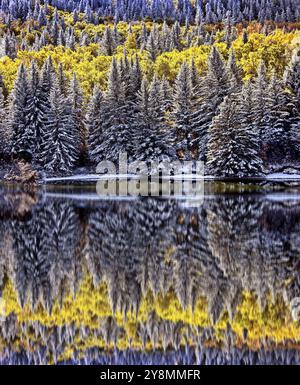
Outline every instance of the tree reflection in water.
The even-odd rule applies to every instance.
[[[300,257],[300,200],[271,201],[267,195],[220,195],[204,200],[202,206],[190,208],[175,200],[143,199],[132,201],[75,201],[68,199],[47,198],[42,193],[25,194],[2,191],[0,201],[0,292],[5,302],[5,318],[0,324],[0,362],[5,363],[80,363],[157,364],[192,363],[215,364],[300,363],[299,353],[300,333],[299,315],[300,305]]]

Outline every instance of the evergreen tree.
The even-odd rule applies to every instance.
[[[93,95],[89,104],[87,119],[88,142],[89,148],[89,159],[94,163],[98,163],[101,159],[101,152],[99,153],[101,146],[103,130],[103,113],[104,97],[101,91],[97,86],[94,89]]]
[[[230,86],[230,92],[238,92],[241,88],[243,83],[242,78],[242,74],[240,68],[238,67],[233,49],[231,49],[230,52],[229,57],[226,68],[227,74],[229,80]]]
[[[62,63],[60,63],[59,62],[57,78],[58,76],[58,82],[61,94],[67,96],[68,91],[69,87],[69,81],[66,75],[65,74]]]
[[[163,106],[163,110],[168,114],[170,113],[173,107],[173,90],[169,82],[164,75],[163,78],[161,80],[161,90]]]
[[[49,107],[49,100],[41,89],[41,86],[38,68],[37,69],[37,65],[33,60],[30,71],[29,84],[29,91],[30,95],[28,99],[28,104],[26,110],[26,118],[28,122],[27,124],[29,132],[31,132],[32,136],[32,153],[34,158],[38,154],[42,136],[43,129],[44,115]]]
[[[73,118],[74,122],[74,130],[79,134],[75,135],[80,138],[80,150],[82,155],[85,156],[87,149],[87,136],[85,128],[84,119],[84,104],[83,93],[81,87],[77,78],[75,72],[72,77],[68,94],[68,97],[72,104],[72,109],[74,116]]]
[[[5,102],[3,91],[1,87],[0,88],[0,142],[1,140],[0,147],[0,156],[1,158],[7,155],[8,155],[10,137],[11,135],[8,118],[8,111],[6,107]]]
[[[56,80],[56,75],[53,64],[52,58],[50,55],[49,57],[44,64],[42,69],[40,78],[41,86],[40,88],[44,98],[49,99],[50,95],[50,93],[54,84],[55,78]]]
[[[224,61],[216,47],[214,45],[208,60],[208,67],[207,72],[201,83],[201,92],[199,92],[199,97],[195,104],[194,113],[192,119],[192,128],[194,139],[192,144],[200,159],[205,161],[206,153],[206,146],[208,138],[208,129],[214,117],[218,112],[221,104],[225,97],[228,93],[230,88],[230,84]]]
[[[163,106],[162,96],[160,83],[158,79],[155,75],[149,88],[146,79],[143,79],[139,96],[139,101],[138,106],[139,112],[137,121],[135,127],[135,138],[134,159],[136,160],[148,162],[152,161],[157,162],[168,160],[173,156],[171,142],[171,130],[167,130]]]
[[[103,140],[99,147],[98,153],[102,155],[101,160],[109,160],[116,163],[118,161],[120,153],[127,153],[129,158],[132,151],[132,128],[126,125],[127,117],[126,118],[125,91],[124,83],[122,79],[119,66],[115,58],[113,58],[108,78],[108,89],[105,98],[105,105],[103,109],[103,119],[104,123],[103,130]]]
[[[45,115],[44,122],[43,143],[42,141],[39,160],[44,169],[48,172],[63,173],[70,172],[75,166],[79,156],[79,145],[80,141],[78,132],[75,127],[74,114],[72,103],[73,102],[61,94],[59,86],[56,81],[50,95],[50,107]]]
[[[174,121],[176,136],[176,147],[178,154],[181,159],[188,160],[192,159],[192,126],[191,122],[192,116],[192,103],[193,93],[190,70],[188,65],[185,61],[182,65],[176,80],[175,82],[174,103]]]
[[[111,29],[110,27],[106,27],[105,29],[101,43],[101,53],[104,55],[108,56],[112,56],[115,52],[116,46]]]
[[[18,73],[13,92],[10,115],[11,116],[12,138],[12,146],[11,151],[13,156],[26,159],[27,160],[31,160],[33,155],[32,151],[33,147],[33,133],[30,126],[28,123],[28,117],[27,113],[30,99],[30,90],[28,82],[27,72],[24,64],[21,64],[19,68]]]
[[[262,173],[262,161],[259,155],[259,144],[257,131],[246,125],[241,118],[243,115],[243,102],[242,98],[235,94],[233,94],[225,98],[220,108],[219,114],[214,118],[209,130],[210,136],[208,144],[208,151],[207,155],[208,159],[207,165],[210,172],[215,176],[234,177],[257,176]]]
[[[293,110],[295,110],[295,105],[293,102],[293,95],[286,91],[283,80],[278,77],[274,70],[268,89],[268,95],[267,99],[268,103],[268,124],[263,134],[263,138],[262,139],[269,152],[268,157],[271,157],[270,161],[282,161],[284,155],[288,153],[290,148],[290,131],[293,120]]]

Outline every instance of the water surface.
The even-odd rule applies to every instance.
[[[14,187],[0,189],[0,310],[0,362],[15,364],[65,363],[108,364],[217,364],[300,363],[299,347],[300,338],[300,194],[297,186],[275,185],[232,185],[209,183],[205,187],[206,195],[198,200],[145,198],[135,199],[101,199],[95,192],[95,186],[55,186],[29,191]]]

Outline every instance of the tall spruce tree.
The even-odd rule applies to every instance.
[[[5,102],[4,94],[1,86],[0,88],[0,158],[2,158],[8,156],[9,150],[9,143],[11,135],[10,125],[9,124],[8,111]]]
[[[104,126],[103,118],[104,98],[103,94],[100,89],[96,86],[94,89],[92,97],[89,104],[86,122],[87,123],[88,139],[89,155],[89,159],[94,163],[98,163],[101,159],[102,155],[100,151],[101,151],[101,145],[103,138],[103,124]]]
[[[28,80],[27,71],[23,63],[22,63],[18,69],[18,73],[13,92],[10,112],[12,132],[12,144],[11,151],[13,156],[22,159],[31,160],[33,156],[32,150],[34,142],[33,143],[34,134],[32,130],[32,126],[28,125],[28,108],[31,96]]]
[[[238,67],[233,49],[231,49],[230,52],[226,68],[228,78],[230,86],[230,92],[238,92],[241,88],[243,83],[242,78],[242,72],[240,68]]]
[[[284,77],[285,84],[292,93],[297,97],[297,101],[300,106],[300,49],[297,50],[294,50],[291,61],[288,66],[285,72]]]
[[[192,128],[194,139],[192,144],[195,152],[198,152],[198,158],[205,161],[206,155],[206,147],[208,139],[208,129],[214,117],[218,112],[221,104],[228,93],[230,89],[230,82],[228,78],[228,75],[224,61],[216,47],[213,45],[208,61],[208,67],[207,72],[201,83],[201,92],[199,92],[199,97],[195,102],[195,107],[192,119]]]
[[[173,157],[172,149],[171,130],[167,127],[164,113],[161,89],[160,83],[158,79],[155,75],[149,87],[146,79],[143,80],[139,94],[138,110],[139,110],[137,121],[134,128],[135,135],[134,140],[135,145],[134,150],[134,159],[136,160],[148,162],[154,161],[155,162],[166,161]]]
[[[69,89],[68,94],[68,98],[72,104],[72,109],[74,116],[73,118],[74,122],[74,129],[79,134],[75,135],[80,138],[80,151],[82,156],[85,157],[87,152],[87,135],[84,120],[84,103],[83,92],[81,88],[80,84],[75,73],[74,73],[71,80]]]
[[[261,61],[258,68],[256,77],[253,82],[254,111],[255,121],[256,126],[258,130],[261,144],[261,154],[265,160],[267,157],[266,153],[267,149],[264,139],[266,133],[270,132],[269,117],[269,110],[268,97],[269,99],[268,90],[269,82],[267,74],[267,70],[264,61]]]
[[[219,113],[214,119],[209,129],[210,136],[208,144],[208,150],[207,157],[208,159],[207,166],[210,173],[215,176],[232,177],[258,176],[262,173],[263,167],[262,160],[259,155],[259,149],[258,132],[243,122],[244,111],[243,110],[244,106],[243,93],[241,95],[233,94],[227,97],[221,105]]]
[[[116,163],[118,161],[120,153],[127,153],[129,158],[130,158],[132,150],[132,128],[126,124],[127,120],[126,114],[125,91],[124,83],[122,80],[120,68],[115,57],[114,56],[108,76],[108,89],[105,95],[105,104],[103,110],[103,119],[104,123],[103,128],[103,140],[99,147],[99,154],[102,154],[102,160],[109,160]]]
[[[38,155],[39,149],[41,143],[43,130],[44,116],[49,107],[49,98],[45,94],[41,88],[41,84],[40,80],[39,71],[36,62],[33,61],[31,67],[30,71],[29,84],[29,89],[30,95],[28,99],[28,104],[26,110],[27,119],[28,123],[27,123],[29,131],[32,133],[33,144],[32,153],[34,158]]]
[[[293,121],[293,110],[295,109],[295,105],[293,101],[293,95],[286,90],[282,79],[278,77],[275,71],[274,71],[271,78],[268,89],[268,123],[262,139],[267,147],[268,154],[267,155],[271,162],[282,162],[289,151],[291,146],[291,132],[290,132]]]
[[[298,49],[293,52],[292,58],[284,74],[284,84],[287,90],[289,98],[289,103],[288,108],[291,113],[291,117],[292,121],[290,131],[290,137],[291,143],[290,154],[294,160],[299,159],[300,149],[300,136],[299,131],[300,123],[300,50]]]
[[[44,169],[50,173],[64,173],[69,172],[73,169],[77,162],[79,157],[79,152],[80,140],[78,131],[76,130],[74,118],[73,104],[71,100],[62,95],[57,81],[56,81],[51,91],[50,98],[50,107],[44,117],[43,140],[39,156],[39,160]]]
[[[190,69],[187,63],[188,62],[184,62],[181,67],[178,75],[175,82],[174,103],[174,123],[176,135],[176,147],[178,156],[183,160],[190,160],[192,157],[192,138],[193,140],[192,131],[192,109],[193,89],[192,85]]]

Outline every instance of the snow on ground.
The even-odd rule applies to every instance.
[[[46,178],[43,180],[47,183],[53,182],[74,181],[97,181],[102,179],[106,180],[107,179],[116,179],[114,178],[123,179],[131,178],[129,179],[137,178],[137,176],[136,175],[122,174],[117,175],[107,174],[103,175],[95,174],[83,174],[81,175],[77,175],[65,177],[52,177]]]
[[[103,175],[95,174],[83,174],[81,175],[77,175],[65,177],[49,177],[44,179],[45,183],[58,182],[84,182],[86,181],[91,182],[95,182],[99,180],[116,179],[140,179],[141,175],[125,174],[116,174],[118,175],[108,174]],[[183,174],[181,175],[167,176],[163,176],[162,179],[181,180],[210,180],[227,179],[225,178],[215,178],[214,176],[208,175]],[[263,179],[275,181],[277,180],[284,181],[295,181],[300,180],[300,174],[274,173],[268,175],[264,178],[245,178],[248,179]]]
[[[95,174],[84,174],[82,175],[78,175],[63,177],[47,177],[43,180],[47,183],[56,182],[73,182],[88,181],[92,182],[100,180],[115,179],[140,179],[141,177],[140,175],[126,174],[116,174],[118,175],[108,174],[103,175]],[[183,180],[181,179],[187,180],[196,179],[203,180],[203,179],[207,180],[211,180],[215,179],[214,177],[209,175],[203,176],[204,175],[186,174],[181,175],[169,176],[163,176],[162,179]]]
[[[278,173],[274,173],[272,174],[268,174],[266,177],[267,180],[288,180],[286,181],[295,180],[300,180],[300,174],[296,174]]]

